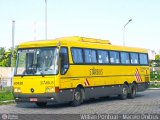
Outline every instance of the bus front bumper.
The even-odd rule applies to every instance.
[[[66,91],[56,93],[52,93],[36,94],[26,94],[18,93],[14,93],[15,102],[40,102],[55,103],[61,103],[68,102],[73,100],[73,92],[68,90],[64,90]]]

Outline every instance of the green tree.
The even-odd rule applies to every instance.
[[[8,61],[10,63],[10,66],[12,66],[15,67],[16,64],[16,58],[17,58],[17,50],[18,50],[18,46],[17,46],[14,48],[14,53],[13,53],[13,56],[11,56],[12,55],[12,49],[10,48],[8,51],[9,54],[8,54]],[[12,60],[11,59],[13,59],[13,63],[11,63]],[[12,57],[12,58],[11,57]],[[12,65],[11,65],[12,64]]]
[[[1,61],[4,57],[5,52],[5,48],[1,47],[0,48],[0,59]]]
[[[160,60],[160,54],[156,54],[155,59],[156,60]]]
[[[2,47],[0,49],[0,66],[5,67],[9,66],[7,64],[7,55],[5,54],[7,54],[5,49],[6,48]]]
[[[3,67],[11,67],[11,61],[12,49],[10,49],[6,51],[5,48],[1,47],[0,50],[0,66]],[[18,47],[16,46],[14,50],[13,59],[14,60],[12,64],[13,68],[16,64],[17,51]]]

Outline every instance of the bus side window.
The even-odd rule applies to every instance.
[[[109,51],[101,50],[97,50],[98,58],[98,63],[103,64],[109,63],[108,52]]]
[[[61,63],[60,70],[61,74],[65,74],[67,71],[69,67],[68,53],[68,49],[66,47],[62,47],[60,51],[60,57]]]
[[[139,64],[138,57],[138,53],[130,53],[131,60],[131,64]]]
[[[139,53],[140,59],[140,64],[143,65],[148,65],[148,59],[147,54],[145,54],[141,53],[140,55]]]
[[[129,53],[127,52],[120,52],[121,62],[123,64],[130,64]],[[132,62],[133,64],[133,61]]]
[[[111,64],[119,64],[120,62],[120,57],[119,52],[115,51],[109,51],[110,55],[110,60]]]

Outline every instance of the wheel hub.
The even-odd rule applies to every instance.
[[[75,98],[78,102],[80,99],[80,94],[81,93],[77,92],[75,94]]]

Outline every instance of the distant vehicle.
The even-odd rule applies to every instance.
[[[36,41],[23,43],[19,45],[17,56],[17,62],[15,70],[14,81],[14,96],[16,102],[31,102],[35,103],[39,106],[44,106],[50,102],[62,103],[67,102],[71,102],[73,106],[77,106],[83,103],[83,101],[92,98],[97,98],[105,96],[118,95],[121,99],[132,98],[136,97],[136,92],[145,90],[149,87],[150,75],[149,62],[148,58],[147,49],[136,48],[120,46],[113,45],[107,40],[103,40],[74,36],[76,37],[68,37],[60,38],[53,40]]]

